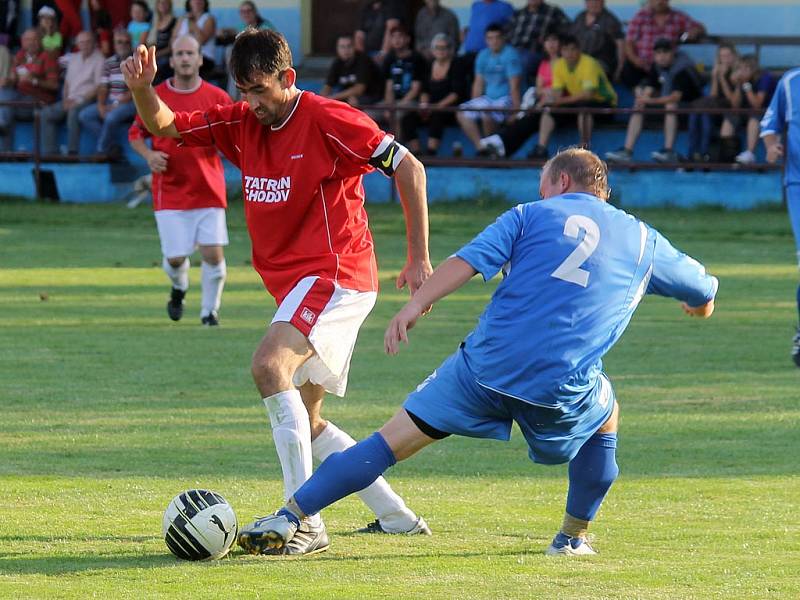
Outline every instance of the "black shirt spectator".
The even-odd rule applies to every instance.
[[[379,101],[382,97],[384,89],[384,82],[381,71],[375,63],[363,53],[354,50],[352,36],[341,36],[337,41],[337,55],[330,67],[327,75],[325,84],[320,92],[321,95],[344,101],[354,105],[370,104]]]
[[[696,70],[692,61],[687,55],[681,52],[676,52],[675,57],[671,65],[664,67],[659,66],[657,62],[654,62],[644,82],[644,86],[652,88],[658,96],[668,96],[674,92],[680,92],[680,104],[690,103],[703,95],[703,87],[700,76]]]
[[[414,81],[421,83],[426,78],[427,63],[421,55],[412,49],[400,56],[393,50],[387,55],[383,65],[383,77],[391,86],[395,101],[399,101],[410,92]]]
[[[578,39],[582,52],[591,56],[600,63],[607,75],[612,78],[618,78],[624,61],[624,34],[622,25],[618,18],[606,8],[604,0],[586,0],[586,9],[577,15],[570,29],[572,34]]]

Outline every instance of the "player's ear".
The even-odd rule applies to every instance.
[[[562,193],[566,192],[569,188],[571,184],[571,179],[568,173],[563,171],[559,174],[560,192]]]
[[[288,68],[281,73],[280,80],[283,88],[286,89],[290,88],[295,85],[297,79],[297,75],[296,71],[292,68]]]

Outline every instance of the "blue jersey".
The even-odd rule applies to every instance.
[[[504,278],[480,318],[477,327],[465,340],[463,351],[468,365],[479,385],[526,402],[544,407],[562,407],[579,401],[596,387],[602,368],[602,358],[623,333],[644,293],[673,297],[697,308],[715,297],[718,282],[698,262],[676,250],[660,233],[642,222],[591,195],[578,192],[518,206],[509,211],[456,253],[488,281],[502,269]]]
[[[800,184],[800,68],[795,68],[785,73],[780,80],[767,110],[761,122],[761,137],[772,134],[783,135],[784,128],[788,127],[784,144],[786,159],[785,184]]]

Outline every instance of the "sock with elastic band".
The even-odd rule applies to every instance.
[[[293,500],[305,515],[314,515],[327,506],[348,495],[365,488],[375,481],[385,470],[395,464],[396,460],[392,451],[380,433],[376,432],[369,437],[344,451],[331,454],[318,468],[314,474],[294,495]]]
[[[218,313],[221,301],[221,297],[227,272],[225,259],[215,265],[212,265],[204,261],[201,264],[201,317],[205,317],[213,312]]]
[[[187,256],[183,263],[176,268],[171,265],[166,257],[164,257],[162,264],[163,269],[171,281],[173,287],[182,291],[186,291],[189,286],[189,277],[190,260]]]
[[[569,463],[569,487],[566,506],[566,515],[579,522],[584,520],[586,525],[593,520],[608,491],[615,480],[619,472],[615,457],[617,441],[617,433],[594,434],[581,448],[579,452]],[[563,532],[572,535],[568,530]]]
[[[288,500],[297,489],[311,476],[312,466],[310,421],[299,391],[293,388],[262,399],[269,415],[275,445],[283,473],[284,487],[284,501]]]
[[[372,484],[357,493],[359,497],[370,509],[375,515],[384,530],[391,533],[400,533],[409,531],[414,528],[418,520],[416,514],[408,508],[403,500],[391,487],[383,477],[378,477]],[[355,440],[348,434],[329,421],[326,427],[312,442],[312,455],[317,461],[322,462],[335,452],[341,452],[355,445]]]

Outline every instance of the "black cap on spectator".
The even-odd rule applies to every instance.
[[[674,49],[674,43],[669,39],[665,38],[661,38],[656,40],[653,47],[654,51],[664,50],[671,51]]]

